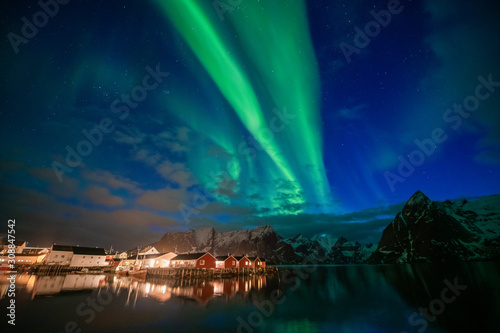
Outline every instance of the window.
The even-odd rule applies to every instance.
[[[66,255],[61,255],[61,258],[64,258],[65,256]]]
[[[82,257],[85,258],[85,256]]]
[[[234,260],[233,262],[232,260],[232,264],[234,267],[236,262]]]
[[[200,264],[201,266],[205,265],[205,260],[200,260]]]
[[[54,258],[58,258],[58,254],[57,256],[56,254]]]
[[[245,266],[249,266],[247,265],[249,264],[247,260],[245,263]]]

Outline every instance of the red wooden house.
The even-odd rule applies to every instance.
[[[180,268],[216,268],[216,259],[211,253],[205,252],[207,253],[200,253],[180,254],[175,257],[171,259],[170,264],[171,267]]]
[[[238,261],[232,256],[217,256],[216,259],[216,267],[219,268],[235,268],[239,267],[237,265]]]
[[[251,262],[251,267],[254,268],[265,268],[265,260],[258,257],[248,257],[248,258]]]
[[[237,266],[239,268],[251,268],[251,263],[249,259],[245,256],[235,256],[234,258],[238,261]]]

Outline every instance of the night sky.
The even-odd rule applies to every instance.
[[[7,231],[7,219],[16,219],[17,238],[29,241],[29,245],[74,244],[126,249],[156,241],[165,231],[177,231],[207,225],[222,231],[270,224],[283,236],[325,234],[378,243],[382,230],[415,191],[421,189],[432,201],[500,193],[500,11],[497,1],[373,1],[270,1],[237,0],[203,1],[46,1],[45,10],[35,1],[6,1],[1,3],[1,43],[0,137],[1,218]]]

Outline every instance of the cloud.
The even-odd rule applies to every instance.
[[[98,186],[89,186],[83,193],[84,197],[94,204],[109,207],[123,206],[125,203],[124,199],[118,196],[112,195],[107,188],[102,187]]]
[[[230,178],[228,174],[223,174],[227,177],[223,177],[219,182],[218,181],[217,188],[212,191],[215,194],[221,195],[233,199],[239,197],[238,193],[236,193],[236,192],[238,188],[238,184],[237,180]]]
[[[162,235],[150,229],[154,226],[165,228],[179,228],[183,226],[174,218],[163,216],[158,213],[135,208],[125,209],[114,209],[110,206],[103,209],[87,208],[70,203],[60,201],[54,196],[36,190],[13,186],[2,185],[0,189],[6,194],[0,204],[0,218],[6,219],[16,218],[17,233],[32,244],[38,244],[42,246],[49,246],[54,242],[61,244],[79,244],[83,246],[102,246],[107,247],[112,245],[116,248],[128,249],[132,246],[149,244],[159,239]],[[96,190],[90,189],[90,193]]]
[[[167,188],[169,189],[149,190],[144,192],[141,196],[136,199],[136,203],[143,206],[155,209],[160,211],[177,212],[179,211],[179,206],[186,201],[187,194],[184,189],[175,189]]]
[[[120,130],[116,130],[114,133],[114,140],[119,143],[123,143],[131,145],[136,145],[142,143],[146,137],[146,135],[136,128],[128,127],[127,129],[123,128]]]
[[[140,193],[141,191],[138,187],[138,183],[122,177],[115,175],[108,171],[104,170],[95,170],[91,171],[87,170],[83,172],[83,178],[89,181],[97,183],[100,185],[105,185],[110,188],[115,189],[124,189],[133,193]]]
[[[156,167],[157,172],[165,179],[169,181],[173,182],[184,188],[197,184],[197,182],[194,176],[188,168],[182,163],[174,163],[167,160],[164,161]]]
[[[210,202],[203,208],[199,210],[200,214],[209,215],[220,215],[243,216],[247,216],[256,213],[256,210],[250,207],[234,205],[229,205],[225,203],[219,202]]]
[[[189,142],[191,130],[186,127],[178,127],[171,131],[164,131],[156,135],[151,135],[151,139],[156,146],[161,149],[166,149],[173,153],[188,152],[190,143]]]
[[[31,168],[28,172],[36,179],[49,183],[48,192],[49,193],[58,197],[63,198],[71,198],[79,195],[80,185],[80,181],[67,175],[65,177],[63,182],[59,182],[54,172],[51,168]]]
[[[160,154],[156,152],[153,152],[149,150],[144,148],[140,148],[132,152],[133,157],[132,157],[134,160],[143,162],[150,166],[154,166],[157,165],[162,158]]]

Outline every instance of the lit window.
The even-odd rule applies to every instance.
[[[201,266],[205,265],[205,260],[200,260],[200,264]]]
[[[232,260],[232,264],[234,267],[236,262],[234,260],[233,262]]]

